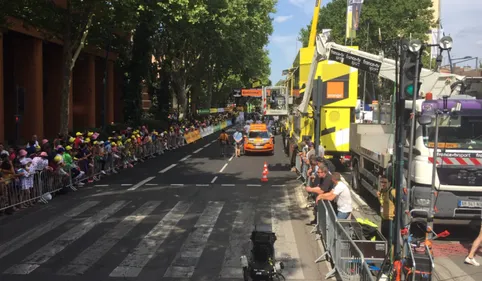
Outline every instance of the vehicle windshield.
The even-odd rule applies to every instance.
[[[482,116],[459,116],[453,117],[440,117],[439,122],[439,130],[438,147],[440,148],[455,149],[482,150]],[[434,148],[435,134],[435,119],[433,119],[432,124],[424,127],[424,142],[427,147]]]
[[[251,131],[250,133],[249,131],[249,136],[247,137],[252,138],[269,138],[269,135],[267,131]]]

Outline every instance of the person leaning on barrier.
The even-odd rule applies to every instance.
[[[352,200],[350,191],[348,187],[341,179],[341,174],[337,172],[332,174],[331,179],[334,185],[333,189],[328,192],[323,193],[318,195],[316,199],[316,204],[320,200],[336,201],[337,206],[337,219],[349,219],[352,211]]]
[[[319,186],[320,182],[320,178],[318,176],[317,178],[318,163],[315,156],[311,155],[309,159],[310,166],[309,167],[307,171],[307,178],[306,185],[310,187],[314,187]],[[309,205],[313,205],[316,197],[316,193],[309,193],[308,196],[308,200],[309,200],[313,202]]]
[[[314,187],[306,186],[305,189],[308,193],[313,193],[317,194],[317,198],[320,195],[331,191],[333,185],[332,180],[332,176],[325,165],[319,162],[317,163],[318,167],[315,179],[315,181],[313,184]],[[310,224],[316,224],[317,222],[317,204],[315,204],[314,209],[314,220],[310,221],[309,225]]]

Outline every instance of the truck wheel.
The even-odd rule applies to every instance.
[[[360,180],[360,176],[359,171],[358,162],[355,161],[353,164],[353,169],[352,173],[351,184],[353,191],[354,191],[359,194],[361,193],[362,189]]]

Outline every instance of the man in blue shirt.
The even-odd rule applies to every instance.
[[[235,151],[236,157],[240,157],[241,146],[243,145],[243,134],[241,133],[239,128],[236,128],[236,132],[233,134],[233,138],[235,141]]]

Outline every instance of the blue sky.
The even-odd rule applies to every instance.
[[[270,38],[270,42],[267,47],[270,53],[271,63],[271,71],[270,80],[274,84],[282,78],[281,71],[290,67],[301,45],[297,40],[300,29],[311,22],[315,0],[278,0],[277,11],[273,16],[274,32]],[[441,15],[443,27],[446,34],[452,36],[454,43],[452,53],[452,57],[456,58],[468,56],[476,57],[480,57],[479,61],[482,61],[482,23],[479,19],[482,14],[482,3],[477,0],[441,0]],[[475,61],[468,61],[462,65],[475,66]],[[332,1],[322,0],[323,6]]]

